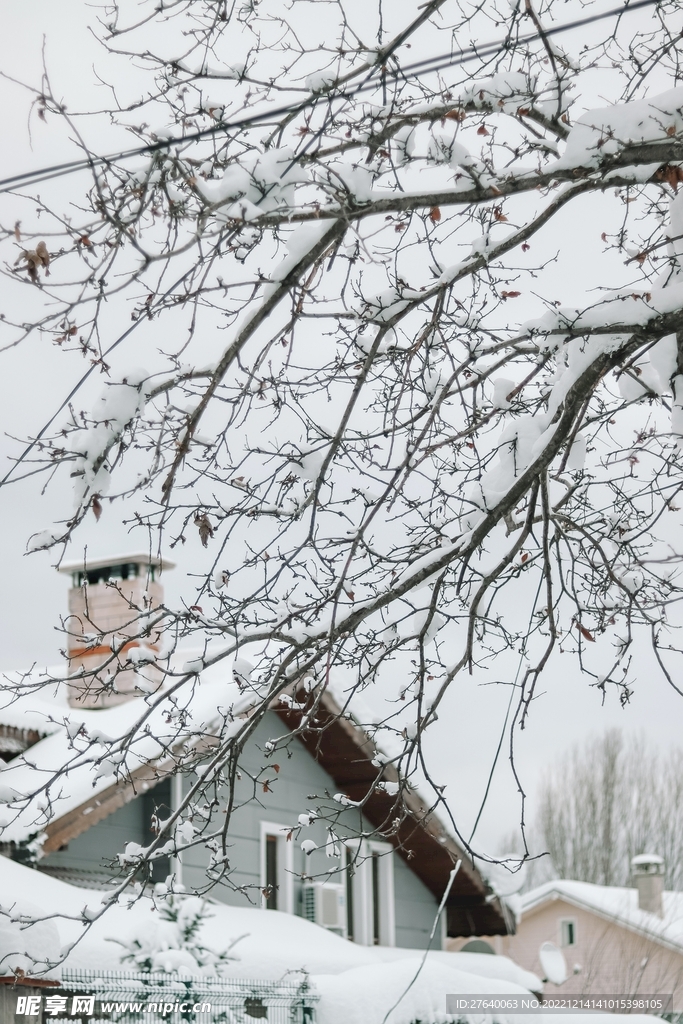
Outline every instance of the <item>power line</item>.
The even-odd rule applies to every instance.
[[[543,36],[548,37],[615,16],[651,6],[657,6],[662,0],[639,0],[631,4],[626,4],[619,8],[615,8],[561,25],[543,29]],[[439,56],[412,63],[401,67],[401,74],[408,73],[419,68],[423,68],[423,74],[449,66],[448,55],[444,54]],[[454,59],[450,62],[454,65],[460,64],[477,56],[488,55],[494,45],[503,51],[513,49],[503,41],[497,44],[486,44],[481,49],[473,45],[460,52],[465,55],[464,59]],[[514,43],[515,47],[526,43],[536,41],[540,35],[536,32],[519,38]],[[438,64],[435,68],[425,66],[433,63]]]
[[[366,81],[351,90],[331,91],[308,97],[299,104],[291,104],[232,121],[222,122],[178,138],[159,140],[140,147],[101,157],[90,157],[0,179],[0,194],[14,191],[17,186],[37,184],[83,170],[92,170],[138,156],[150,155],[230,131],[272,122],[277,117],[296,114],[318,103],[320,99],[350,99],[377,86]],[[445,54],[406,65],[391,73],[393,78],[404,77],[412,72],[426,74],[461,65],[477,58],[481,59],[513,48],[505,39],[478,47],[473,45],[461,51],[459,55]],[[573,30],[591,23],[659,4],[662,0],[635,0],[637,2],[544,30],[545,37]],[[538,40],[538,32],[515,40],[514,47]]]

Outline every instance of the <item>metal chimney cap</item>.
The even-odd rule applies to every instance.
[[[175,568],[176,563],[148,553],[141,553],[116,554],[105,557],[81,559],[67,562],[62,562],[58,568],[59,573],[70,574],[86,571],[87,572],[99,569],[129,564],[133,564],[158,568],[163,572]]]
[[[641,874],[664,874],[664,869],[665,863],[663,858],[656,854],[651,854],[645,853],[633,857],[631,861],[631,867],[634,873]]]

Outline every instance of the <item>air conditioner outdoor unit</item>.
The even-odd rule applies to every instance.
[[[303,915],[306,919],[344,936],[346,932],[346,902],[345,885],[339,884],[316,882],[304,884],[303,891]]]

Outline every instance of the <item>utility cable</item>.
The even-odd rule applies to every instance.
[[[181,146],[235,130],[271,123],[274,118],[299,113],[325,99],[330,100],[349,100],[360,94],[377,88],[376,84],[367,81],[350,90],[321,92],[307,98],[299,104],[290,104],[234,120],[222,122],[178,138],[161,139],[140,147],[101,157],[92,156],[0,179],[0,194],[11,192],[23,185],[34,185],[72,173],[115,164],[123,160],[165,151],[175,146]],[[394,78],[412,73],[428,74],[494,55],[499,52],[512,51],[512,46],[506,40],[478,47],[473,45],[461,51],[458,57],[446,54],[405,65],[392,73]],[[572,30],[591,23],[647,7],[660,5],[661,0],[637,0],[637,2],[544,30],[545,37]],[[519,38],[514,47],[538,40],[538,33]]]

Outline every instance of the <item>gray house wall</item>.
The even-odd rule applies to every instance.
[[[118,852],[122,852],[127,842],[134,842],[145,845],[146,825],[143,818],[143,800],[134,799],[98,823],[90,829],[69,842],[67,846],[47,856],[40,861],[40,868],[55,869],[74,869],[84,873],[89,872],[104,873]]]
[[[67,846],[48,855],[40,861],[40,868],[70,881],[72,873],[78,881],[87,884],[89,874],[93,876],[93,882],[111,877],[117,854],[123,851],[127,842],[135,842],[142,846],[149,845],[155,836],[151,829],[151,819],[158,802],[170,811],[170,781],[166,780],[158,786],[126,804],[88,830],[69,842]],[[168,874],[170,867],[168,858],[164,858],[154,866],[154,880],[164,880]]]
[[[296,826],[299,815],[318,808],[323,816],[336,815],[335,831],[340,838],[357,837],[362,831],[371,838],[374,829],[355,808],[343,808],[333,798],[337,790],[333,779],[293,736],[287,746],[266,757],[265,744],[286,734],[286,726],[270,711],[258,726],[240,761],[241,779],[237,782],[235,808],[230,827],[229,880],[212,888],[211,897],[233,906],[261,906],[261,822],[289,827]],[[40,866],[48,869],[61,868],[100,869],[131,841],[145,845],[150,841],[143,799],[137,798],[71,842],[67,848],[45,857]],[[400,947],[425,948],[433,924],[437,900],[397,853],[392,853],[394,884],[395,944]],[[291,840],[293,913],[301,914],[302,877],[341,882],[338,859],[328,858],[320,848],[308,856],[300,849],[302,840],[311,839],[321,848],[327,840],[326,823],[317,821],[295,833]],[[182,853],[182,883],[189,889],[206,886],[207,853],[198,846]]]

